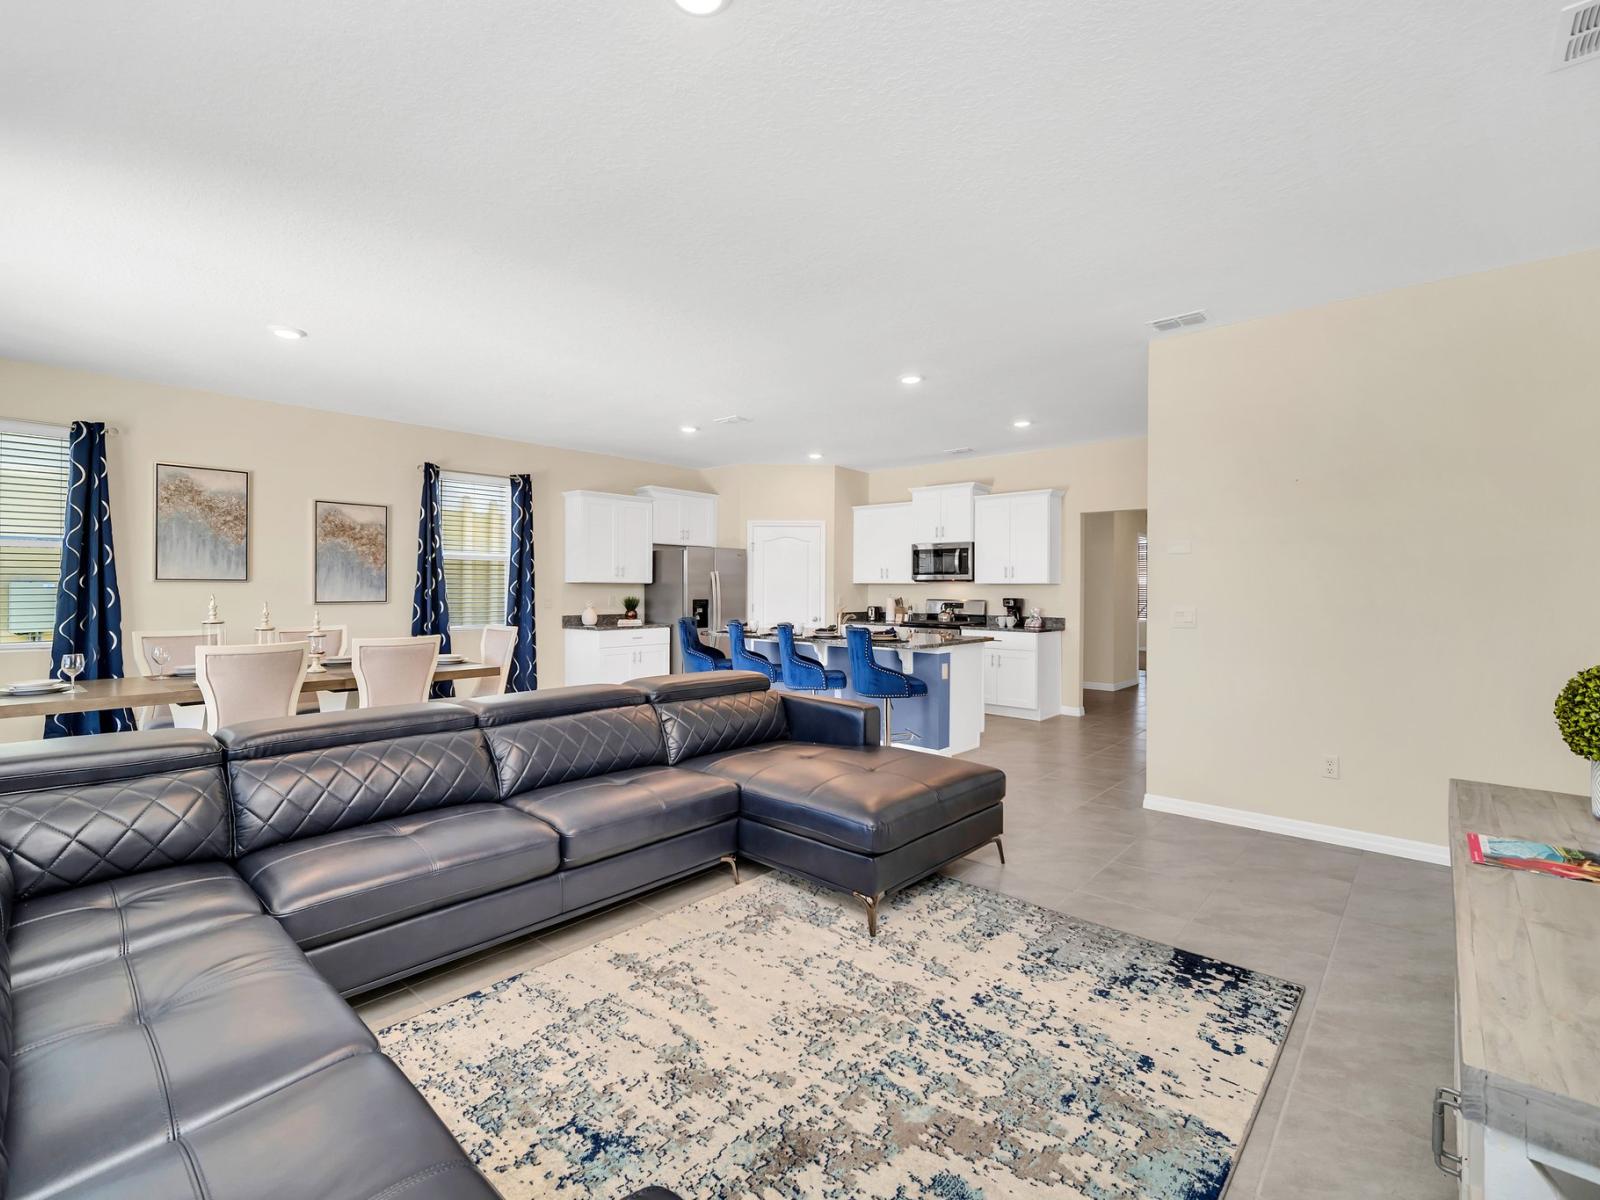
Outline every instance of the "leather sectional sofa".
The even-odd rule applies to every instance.
[[[728,673],[256,722],[208,734],[169,730],[0,746],[0,1123],[0,1195],[7,1197],[383,1200],[491,1198],[495,1193],[342,998],[745,855],[859,895],[874,929],[881,897],[1000,835],[1004,776],[987,767],[877,746],[877,710],[869,705],[776,693],[760,675]]]

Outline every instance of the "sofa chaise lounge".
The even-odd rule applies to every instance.
[[[1004,775],[987,767],[877,746],[877,710],[870,705],[777,693],[757,674],[722,672],[464,701],[324,714],[245,724],[218,732],[160,731],[0,746],[0,1195],[10,1200],[318,1197],[327,1200],[494,1197],[494,1192],[342,998],[745,855],[861,897],[874,934],[882,897],[1000,835]]]

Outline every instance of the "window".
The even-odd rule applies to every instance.
[[[1137,593],[1138,617],[1143,619],[1148,617],[1148,538],[1140,534],[1137,544]]]
[[[452,472],[441,472],[441,536],[447,595],[452,629],[504,623],[510,540],[510,483],[509,478]]]
[[[0,420],[0,645],[50,643],[54,624],[69,473],[67,430]]]

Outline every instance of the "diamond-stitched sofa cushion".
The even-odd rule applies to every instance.
[[[733,694],[656,704],[666,742],[669,763],[676,764],[689,758],[787,738],[788,724],[780,694],[770,691],[742,691]]]
[[[168,730],[0,745],[0,849],[12,872],[16,901],[62,889],[175,865],[226,858],[229,850],[228,809],[220,768],[221,750],[210,737],[195,731]]]
[[[442,807],[498,799],[493,765],[472,713],[452,705],[435,703],[292,717],[245,723],[217,732],[226,753],[233,805],[235,854],[241,855],[284,842]]]
[[[495,761],[502,797],[568,782],[639,767],[666,764],[666,754],[659,720],[649,704],[633,703],[626,706],[492,726],[483,730]]]

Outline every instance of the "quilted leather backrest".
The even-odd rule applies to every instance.
[[[667,761],[660,724],[653,708],[640,701],[617,707],[491,726],[484,729],[497,768],[501,798],[542,787]]]
[[[227,858],[229,851],[229,812],[221,770],[222,749],[208,736],[199,732],[166,730],[13,744],[0,748],[0,852],[10,870],[16,902],[71,887],[184,863]]]
[[[488,750],[471,713],[454,706],[438,704],[374,710],[367,714],[331,713],[302,718],[300,727],[286,731],[280,722],[255,722],[218,732],[226,751],[233,806],[234,852],[240,855],[288,841],[436,808],[498,799],[496,778]]]
[[[785,709],[780,694],[770,691],[756,690],[699,699],[656,704],[666,742],[669,763],[675,764],[685,759],[770,741],[787,739],[789,730]]]

